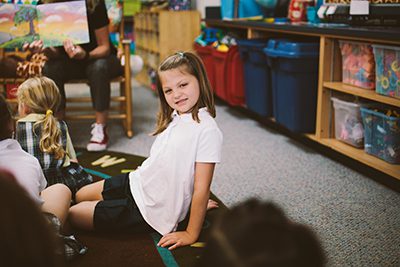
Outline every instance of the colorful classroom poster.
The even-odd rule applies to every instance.
[[[38,5],[14,4],[10,3],[0,4],[0,48],[21,48],[25,42],[42,39],[45,47],[52,46],[61,46],[65,39],[70,39],[76,44],[89,43],[89,38],[87,17],[85,1],[73,1],[71,2],[62,2]]]

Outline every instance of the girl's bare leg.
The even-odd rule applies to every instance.
[[[85,201],[94,201],[103,200],[101,192],[102,193],[104,185],[104,180],[103,180],[87,185],[78,190],[75,196],[76,202],[79,203]]]
[[[72,206],[69,210],[69,223],[75,227],[85,230],[93,230],[94,228],[93,217],[94,219],[94,211],[96,206],[99,201],[85,201]]]
[[[48,187],[41,192],[41,196],[44,201],[42,208],[43,211],[53,214],[59,219],[63,226],[67,218],[71,202],[71,191],[66,185],[62,184],[55,184]]]

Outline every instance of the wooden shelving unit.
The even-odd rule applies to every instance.
[[[400,165],[394,165],[386,162],[374,156],[365,153],[363,149],[353,147],[338,140],[334,138],[318,138],[312,134],[307,134],[307,137],[332,149],[339,152],[364,164],[371,166],[380,171],[396,178],[399,179],[400,171]]]
[[[396,107],[400,107],[400,99],[390,97],[378,94],[373,90],[369,90],[345,84],[341,82],[342,67],[340,50],[338,40],[346,40],[346,38],[340,37],[330,37],[320,36],[320,55],[319,78],[316,129],[315,135],[312,139],[339,152],[400,180],[400,165],[396,165],[388,163],[372,155],[367,154],[363,149],[358,149],[335,139],[333,133],[333,109],[331,103],[331,95],[335,92],[340,92],[349,95],[355,96],[372,101]],[[366,42],[378,44],[388,44],[383,40],[368,39]]]
[[[179,51],[183,51],[192,50],[195,38],[200,34],[200,13],[197,11],[159,11],[155,12],[142,12],[135,15],[134,20],[134,26],[137,54],[143,58],[144,64],[144,69],[135,77],[139,82],[149,87],[151,83],[149,72],[156,69],[161,61],[170,54]]]
[[[373,90],[368,90],[341,83],[342,77],[342,60],[339,47],[338,40],[355,40],[374,44],[378,44],[400,46],[399,28],[390,29],[386,28],[353,28],[343,29],[321,28],[310,25],[296,25],[292,24],[282,25],[269,24],[258,22],[250,22],[212,20],[206,21],[208,26],[228,29],[242,32],[245,31],[248,38],[267,37],[273,36],[286,37],[303,35],[309,37],[318,37],[320,41],[319,74],[318,79],[318,90],[316,120],[316,129],[315,133],[305,135],[310,139],[380,171],[397,179],[400,180],[400,165],[391,164],[365,152],[361,149],[353,147],[334,138],[334,112],[330,97],[339,93],[345,94],[396,107],[400,107],[400,99],[390,97],[378,94]]]
[[[390,97],[378,94],[375,91],[371,90],[367,90],[353,86],[341,83],[342,82],[323,82],[323,87],[336,91],[357,96],[374,101],[390,105],[399,107],[400,105],[400,99]]]

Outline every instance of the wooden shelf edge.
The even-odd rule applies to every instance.
[[[342,142],[333,138],[318,138],[313,134],[304,135],[312,140],[324,145],[338,152],[354,159],[364,164],[376,169],[393,177],[400,180],[400,165],[391,164],[384,161],[374,156],[368,154],[362,149],[356,148]]]
[[[363,98],[395,106],[399,107],[400,105],[400,99],[390,97],[378,94],[373,90],[364,89],[349,85],[341,83],[342,82],[324,82],[323,85],[326,88],[337,91],[362,97]]]

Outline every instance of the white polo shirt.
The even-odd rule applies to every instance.
[[[32,199],[39,204],[44,203],[40,196],[40,192],[46,188],[47,182],[41,168],[39,161],[33,156],[23,150],[20,145],[16,140],[10,139],[6,139],[1,141],[0,142],[0,168],[4,169],[12,173],[15,177],[18,183],[28,192]]]
[[[141,213],[148,224],[161,234],[163,235],[175,230],[179,222],[185,218],[189,209],[193,192],[195,162],[220,163],[223,136],[215,121],[210,115],[204,107],[199,112],[200,123],[193,120],[191,114],[178,115],[176,111],[172,112],[173,119],[166,129],[161,133],[157,137],[151,148],[150,155],[136,171],[130,173],[129,177],[130,181],[130,186],[133,197]]]

